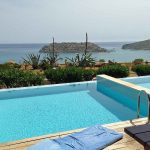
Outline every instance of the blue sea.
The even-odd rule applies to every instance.
[[[97,60],[101,59],[105,59],[107,61],[109,60],[121,62],[128,62],[132,61],[137,58],[142,58],[148,61],[149,61],[150,55],[150,50],[125,50],[121,49],[122,45],[128,43],[128,42],[102,42],[98,43],[95,43],[102,47],[108,49],[108,52],[94,52],[92,53],[93,57]],[[39,51],[44,45],[48,45],[44,43],[39,43],[41,44],[0,44],[0,63],[4,63],[8,61],[12,60],[18,63],[22,63],[24,58],[26,57],[26,54],[31,53],[39,53]],[[58,54],[60,55],[59,56],[64,59],[60,61],[60,63],[64,63],[65,58],[68,57],[70,58],[75,56],[77,54],[75,53],[68,53],[62,52]],[[41,58],[44,57],[45,54],[41,54]]]

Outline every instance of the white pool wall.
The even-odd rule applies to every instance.
[[[43,95],[54,94],[59,93],[57,94],[61,93],[74,91],[78,91],[83,90],[88,87],[89,84],[90,86],[90,83],[96,83],[96,81],[88,81],[84,82],[80,82],[70,83],[61,84],[45,85],[39,86],[25,87],[17,88],[5,89],[1,89],[0,92],[0,100],[7,99],[19,98],[23,97],[27,97]],[[77,85],[79,86],[76,86]]]
[[[132,83],[128,82],[131,78],[118,79],[105,75],[98,75],[97,78],[97,82],[98,86],[97,87],[99,91],[104,93],[108,95],[121,103],[126,106],[129,107],[134,110],[137,111],[137,103],[139,94],[141,90],[145,90],[145,91],[150,93],[150,90],[136,85]],[[144,106],[140,108],[144,109],[140,111],[144,112],[144,116],[145,114],[146,116],[147,112],[143,110],[145,109],[147,110],[148,97],[147,96],[145,93],[142,93],[141,98],[141,105],[143,105]],[[138,82],[138,78],[131,79]]]

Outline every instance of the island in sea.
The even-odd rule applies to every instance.
[[[123,49],[127,49],[140,50],[150,50],[150,39],[142,41],[141,41],[128,44],[123,45],[122,48]]]
[[[55,51],[58,52],[75,52],[77,53],[82,52],[86,49],[85,48],[86,43],[84,42],[79,43],[71,42],[63,42],[61,43],[54,43]],[[87,52],[104,52],[108,51],[106,49],[101,47],[94,43],[88,42],[87,45]],[[41,53],[45,53],[52,52],[53,48],[53,43],[50,43],[52,44],[46,45],[43,47],[42,48],[40,51]]]

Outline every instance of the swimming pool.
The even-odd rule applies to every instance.
[[[11,89],[7,90],[0,90],[0,143],[8,142],[23,139],[42,135],[69,130],[91,126],[97,124],[105,124],[114,122],[127,120],[136,118],[136,109],[137,101],[128,95],[124,95],[121,91],[117,92],[120,89],[125,89],[122,87],[117,87],[115,83],[111,82],[106,82],[102,79],[98,79],[97,81],[83,82],[79,83],[63,84],[43,86],[32,87]],[[126,88],[126,93],[131,93],[131,89]],[[116,87],[115,91],[112,87]],[[135,94],[132,96],[137,96],[135,91]]]
[[[129,82],[143,87],[146,88],[150,89],[150,76],[143,76],[139,77],[131,77],[123,79],[124,81],[128,81]]]

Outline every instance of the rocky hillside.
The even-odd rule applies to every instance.
[[[68,43],[55,43],[55,51],[58,52],[83,52],[85,49],[85,43],[75,43],[72,42]],[[90,52],[103,52],[107,51],[106,49],[102,48],[95,44],[90,42],[88,42],[88,47],[87,51]],[[40,51],[40,52],[45,53],[50,52],[48,51],[52,51],[53,47],[53,46],[52,42],[50,45],[47,45],[43,47]]]
[[[129,49],[142,50],[150,50],[150,39],[148,40],[142,41],[129,44],[126,44],[122,46],[122,49]]]

